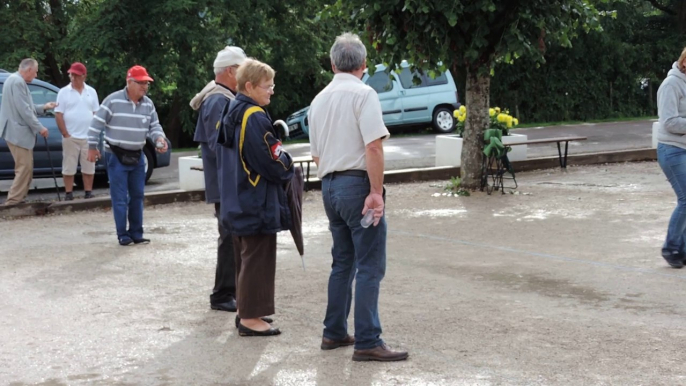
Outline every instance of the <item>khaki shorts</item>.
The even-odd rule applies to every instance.
[[[72,176],[76,174],[79,161],[81,165],[81,172],[84,174],[95,174],[95,163],[87,161],[88,149],[88,140],[70,137],[62,139],[63,154],[62,171],[62,175]]]

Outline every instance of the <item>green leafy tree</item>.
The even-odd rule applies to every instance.
[[[39,61],[40,77],[59,86],[63,86],[69,82],[66,73],[70,63],[70,59],[75,53],[69,49],[68,36],[71,19],[78,13],[78,8],[87,6],[90,0],[53,0],[47,1],[25,0],[1,0],[0,5],[0,45],[4,48],[0,53],[0,66],[9,71],[15,71],[22,59],[32,57]]]
[[[292,0],[277,2],[262,0],[244,2],[232,1],[148,0],[144,8],[135,0],[121,0],[116,2],[99,1],[80,22],[72,42],[76,48],[80,46],[84,59],[95,67],[97,80],[101,90],[109,92],[123,87],[125,69],[136,63],[146,67],[155,80],[150,93],[160,113],[165,131],[175,145],[189,144],[195,125],[195,114],[188,105],[188,101],[214,76],[212,65],[217,52],[227,45],[241,46],[248,55],[271,65],[277,72],[278,87],[269,109],[275,118],[284,118],[296,108],[306,106],[314,95],[326,82],[321,66],[322,41],[327,38],[328,24],[317,22],[318,1],[299,2]]]
[[[248,55],[272,65],[277,72],[278,87],[269,109],[274,118],[284,118],[296,109],[307,106],[313,97],[329,80],[327,56],[328,47],[339,28],[335,20],[321,20],[317,14],[329,3],[325,0],[288,0],[277,2],[266,0],[238,1],[234,0],[149,0],[144,3],[131,0],[0,0],[0,44],[7,48],[0,53],[0,67],[13,71],[24,57],[34,57],[41,63],[39,78],[63,87],[69,81],[66,71],[72,61],[83,61],[89,69],[89,81],[103,97],[125,86],[125,71],[134,64],[145,65],[155,80],[150,90],[166,132],[175,146],[190,145],[197,117],[187,103],[214,76],[212,64],[217,52],[227,45],[242,46]]]
[[[542,60],[547,46],[552,42],[558,42],[563,46],[571,46],[571,41],[582,27],[587,30],[599,28],[599,12],[589,0],[404,0],[341,0],[338,4],[343,15],[351,16],[358,30],[363,31],[379,59],[393,66],[405,59],[421,70],[428,71],[463,68],[466,74],[466,103],[469,109],[464,136],[461,174],[463,187],[471,189],[479,188],[483,140],[483,132],[488,124],[489,95],[491,74],[495,64],[501,61],[509,62],[526,55]]]

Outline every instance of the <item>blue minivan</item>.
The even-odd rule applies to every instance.
[[[34,167],[33,178],[52,177],[51,171],[53,167],[57,175],[61,175],[62,165],[62,136],[57,126],[54,113],[49,110],[42,115],[38,116],[40,123],[49,130],[48,141],[49,155],[43,137],[37,135],[37,141],[34,150]],[[154,168],[169,166],[171,162],[171,144],[167,140],[169,149],[166,153],[156,153],[153,140],[148,136],[144,150],[146,165],[146,182],[151,176]],[[59,88],[49,83],[35,79],[28,85],[34,104],[39,105],[56,101]],[[0,138],[0,180],[13,180],[15,175],[13,158],[4,139]],[[106,168],[104,157],[96,162],[96,178],[106,182]],[[0,69],[0,104],[3,85],[10,73]],[[102,141],[99,146],[102,154]]]
[[[390,77],[385,65],[377,65],[374,75],[370,76],[365,72],[361,80],[374,89],[378,93],[382,108],[384,122],[389,129],[400,126],[424,124],[431,123],[434,130],[439,133],[448,133],[454,131],[456,123],[452,112],[460,107],[456,86],[450,71],[440,73],[434,78],[416,71],[412,72],[408,63],[404,60],[400,66],[400,72],[390,71]],[[307,118],[309,106],[294,113],[287,118],[290,138],[303,138],[309,136],[309,128]]]

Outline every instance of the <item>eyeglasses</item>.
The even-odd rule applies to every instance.
[[[270,91],[274,91],[275,85],[275,84],[270,85],[272,86],[261,86],[259,85],[257,86],[265,90]]]
[[[150,82],[148,81],[138,81],[134,80],[134,82],[141,86],[150,86]]]

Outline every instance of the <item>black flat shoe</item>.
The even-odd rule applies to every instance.
[[[232,312],[236,312],[237,310],[237,306],[235,300],[231,299],[233,300],[227,301],[229,302],[221,303],[211,304],[211,309],[214,310]]]
[[[238,328],[240,336],[273,336],[281,334],[280,329],[272,327],[265,331],[257,331],[250,329],[246,327],[241,324],[239,324]]]
[[[235,324],[236,328],[239,328],[241,318],[237,315],[235,319]],[[268,323],[273,323],[273,319],[268,317],[261,317],[260,319]]]

